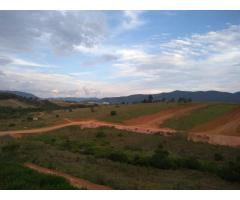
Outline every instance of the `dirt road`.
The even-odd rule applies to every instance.
[[[157,128],[152,128],[137,126],[131,126],[118,124],[94,120],[82,121],[72,121],[68,119],[65,120],[68,122],[57,125],[41,128],[32,129],[26,130],[20,130],[4,131],[0,131],[0,136],[11,135],[9,136],[17,137],[21,137],[25,135],[28,135],[41,133],[48,132],[66,127],[71,126],[79,126],[82,128],[96,128],[106,126],[104,127],[108,127],[117,128],[115,129],[130,131],[139,133],[150,134],[161,134],[167,136],[174,134],[175,132],[176,131],[172,130]]]
[[[84,188],[92,190],[107,190],[112,189],[111,187],[103,185],[96,184],[84,179],[79,179],[81,178],[74,177],[68,174],[60,172],[56,170],[46,168],[39,166],[35,164],[30,163],[26,163],[23,165],[31,169],[32,169],[41,173],[53,175],[62,177],[68,181],[71,185],[77,188],[82,189]]]

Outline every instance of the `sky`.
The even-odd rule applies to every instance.
[[[231,92],[240,91],[240,11],[0,11],[0,90],[14,90],[32,93],[40,97],[100,97],[118,96],[143,93],[145,94],[167,92],[175,90],[194,91],[200,91],[215,90]]]

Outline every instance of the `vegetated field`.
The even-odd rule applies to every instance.
[[[139,104],[135,104],[113,105],[103,105],[95,106],[92,110],[90,107],[86,108],[77,108],[73,109],[69,108],[65,108],[54,110],[50,110],[34,112],[31,110],[25,111],[21,110],[19,115],[13,114],[6,118],[8,115],[8,113],[2,117],[0,117],[0,130],[13,130],[22,129],[37,128],[65,122],[65,118],[72,119],[84,120],[91,119],[95,119],[112,122],[116,122],[120,123],[126,120],[140,116],[156,113],[166,109],[175,107],[180,106],[187,106],[175,103],[149,103],[151,104],[145,103],[141,103]],[[116,111],[116,115],[112,116],[110,115],[111,111]],[[38,117],[38,120],[35,121],[31,120],[34,117]],[[5,111],[0,111],[1,112],[7,112]]]
[[[176,130],[184,130],[186,131],[191,129],[198,125],[208,122],[229,112],[240,106],[236,104],[211,104],[206,107],[194,110],[189,114],[184,116],[178,117],[174,117],[170,119],[165,121],[161,126],[161,127],[165,127],[172,128]]]
[[[76,189],[73,187],[62,178],[50,175],[48,175],[42,174],[27,168],[17,163],[1,162],[0,165],[0,189],[3,190],[26,189],[31,190],[35,189],[40,190],[53,190],[57,189],[61,190],[72,189]]]
[[[115,129],[103,127],[95,129],[81,129],[78,125],[57,130],[50,133],[25,137],[17,140],[9,137],[2,137],[0,141],[0,163],[7,162],[13,162],[21,164],[27,162],[34,163],[41,166],[57,170],[71,175],[80,178],[86,179],[94,183],[111,186],[115,189],[240,189],[240,150],[238,149],[191,142],[187,141],[184,135],[179,135],[171,137],[166,137],[158,135],[149,135],[133,133]],[[12,184],[19,181],[17,175]],[[6,178],[2,177],[0,182]]]

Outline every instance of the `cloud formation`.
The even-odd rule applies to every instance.
[[[197,33],[190,33],[184,37],[175,37],[170,33],[162,32],[158,29],[146,38],[141,38],[142,30],[149,30],[153,27],[147,27],[149,22],[145,19],[142,11],[130,11],[118,12],[117,16],[121,18],[113,25],[109,21],[111,15],[104,12],[50,11],[0,11],[0,89],[15,90],[22,90],[34,93],[42,97],[55,96],[111,96],[126,95],[136,93],[146,93],[176,90],[209,90],[238,91],[240,87],[239,77],[240,73],[240,25],[229,25],[219,30]],[[51,67],[56,61],[56,68],[52,69]],[[135,43],[135,37],[139,37]]]
[[[58,53],[73,51],[75,47],[81,45],[85,47],[92,47],[103,39],[106,33],[106,22],[104,15],[100,12],[78,12],[72,11],[70,12],[60,11],[0,11],[0,28],[1,26],[0,35],[0,51],[5,51],[32,50],[37,47],[38,47],[39,43],[46,45],[52,44],[50,45]]]

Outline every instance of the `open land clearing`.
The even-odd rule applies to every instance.
[[[219,189],[240,189],[240,174],[238,170],[240,166],[240,149],[235,147],[239,147],[239,105],[235,104],[179,103],[142,103],[127,105],[104,105],[82,108],[61,108],[53,110],[43,110],[35,112],[33,110],[25,111],[16,118],[14,112],[8,116],[0,119],[1,124],[0,139],[0,161],[4,163],[8,162],[17,163],[24,168],[28,167],[45,176],[54,175],[59,177],[66,185],[60,187],[87,189]],[[9,184],[7,188],[20,188],[33,183],[28,179],[24,182]],[[111,111],[116,111],[116,115],[111,115]],[[50,188],[59,188],[53,184]],[[223,145],[230,147],[218,146]]]

